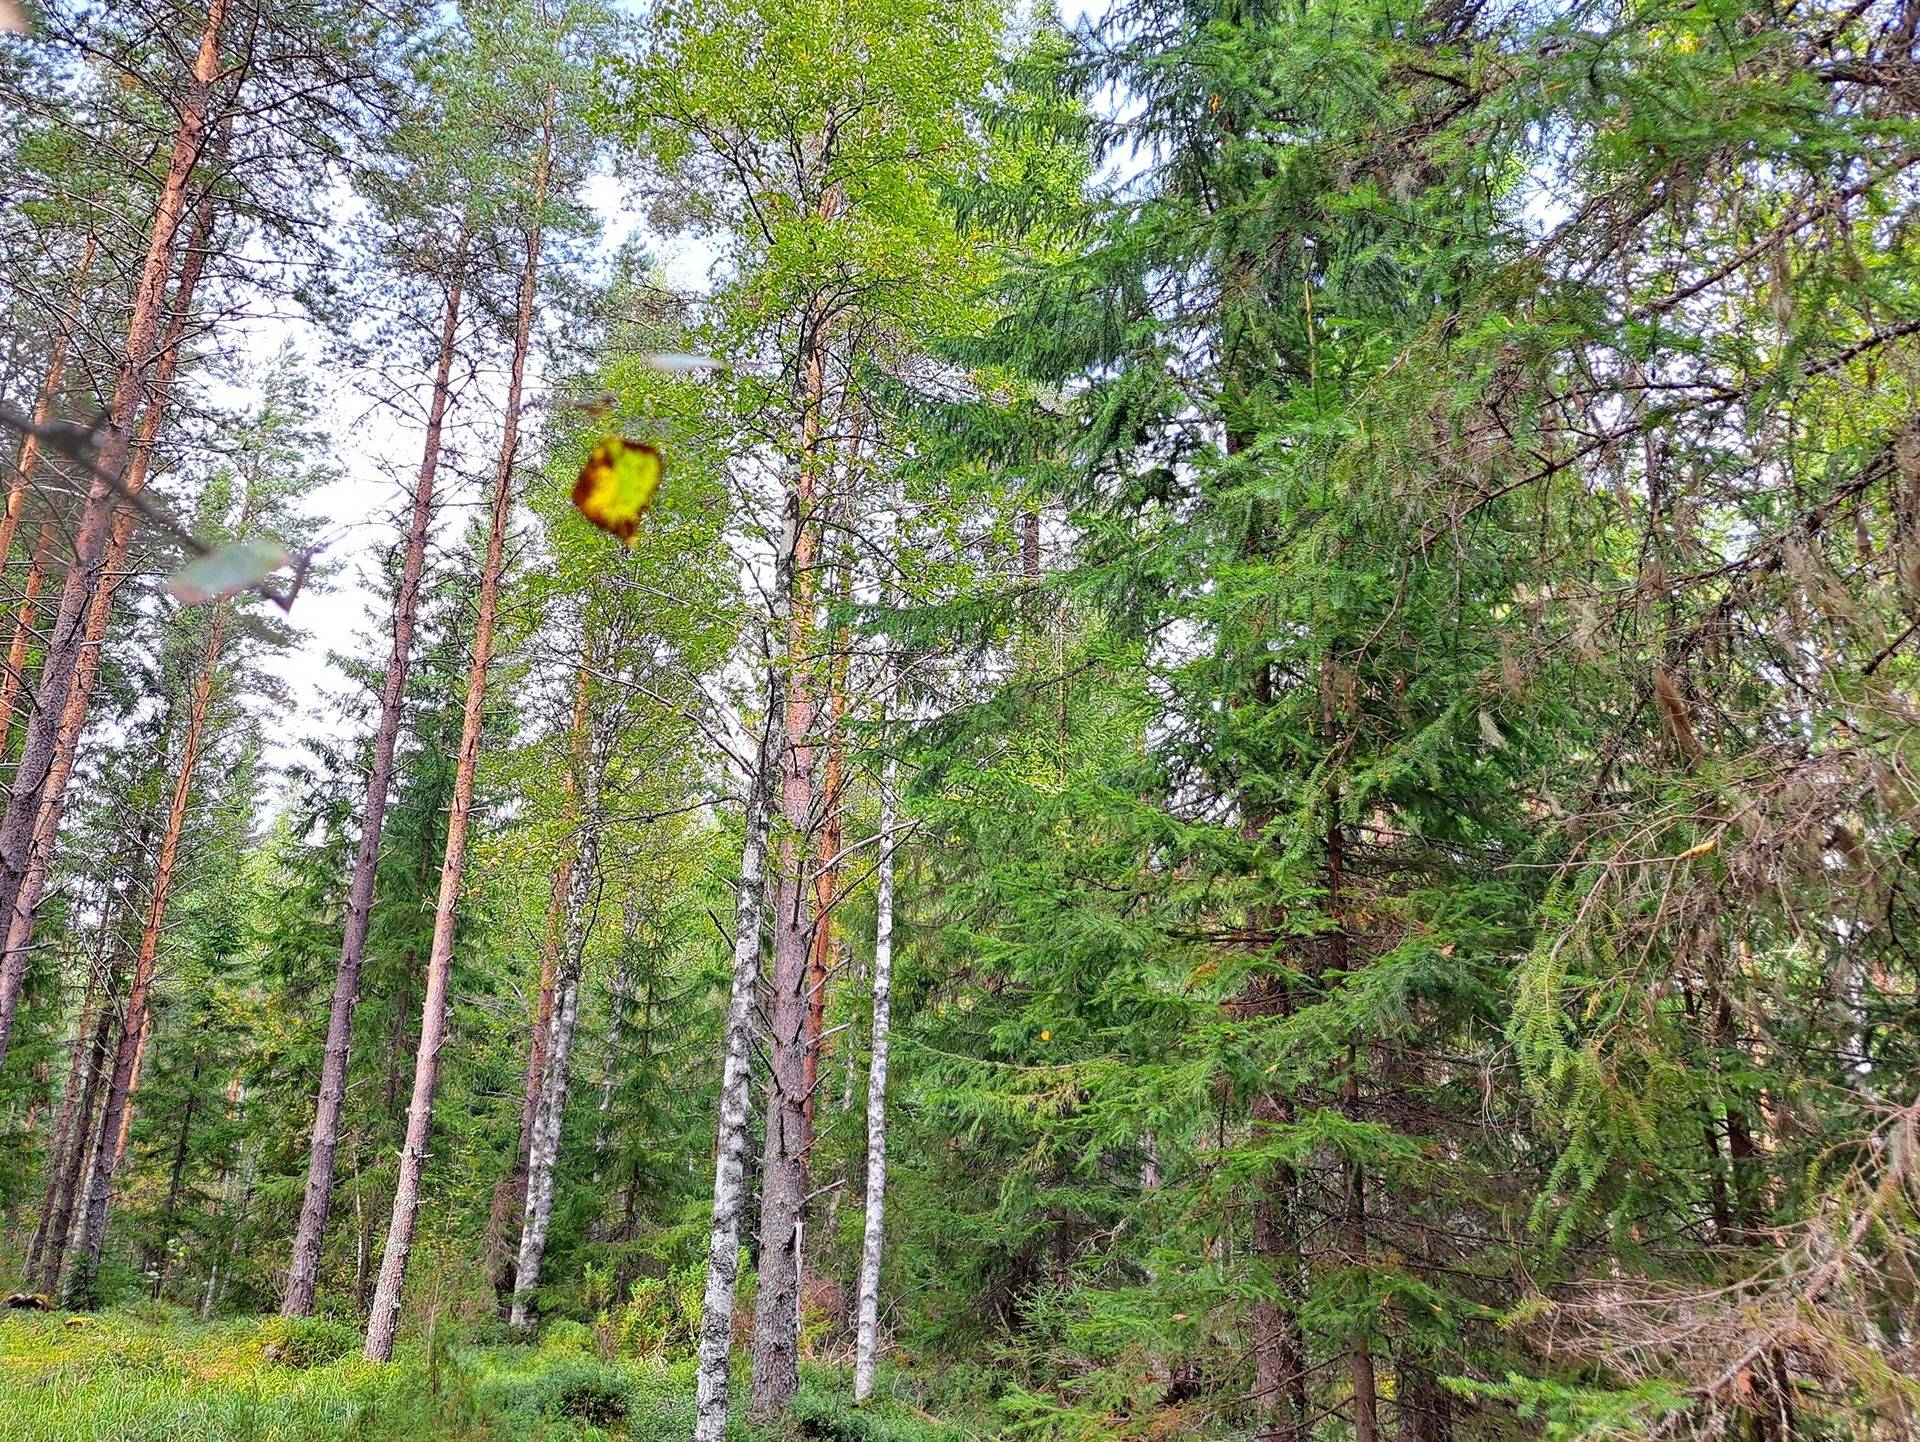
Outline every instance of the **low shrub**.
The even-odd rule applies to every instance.
[[[628,1378],[617,1368],[592,1356],[561,1352],[530,1373],[497,1377],[490,1390],[499,1409],[529,1419],[582,1422],[606,1430],[626,1420],[634,1400],[634,1389]]]
[[[790,1435],[824,1442],[957,1442],[965,1435],[958,1430],[885,1399],[876,1398],[864,1405],[855,1405],[846,1391],[805,1385],[789,1405]]]
[[[593,1354],[597,1349],[598,1339],[594,1328],[579,1321],[563,1318],[546,1321],[539,1334],[539,1349],[544,1352]]]
[[[274,1317],[262,1323],[256,1334],[264,1361],[299,1370],[327,1365],[358,1350],[361,1338],[356,1330],[344,1323],[319,1317],[297,1318]]]

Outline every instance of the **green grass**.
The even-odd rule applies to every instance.
[[[79,1314],[0,1311],[0,1442],[522,1442],[685,1442],[692,1432],[694,1381],[692,1360],[608,1359],[594,1351],[594,1329],[564,1321],[549,1323],[539,1345],[490,1345],[443,1336],[437,1345],[404,1344],[392,1365],[378,1367],[359,1358],[360,1334],[339,1323],[256,1318],[202,1324],[172,1309],[142,1305],[125,1311]],[[854,1409],[843,1369],[810,1367],[789,1422],[777,1436],[817,1442],[963,1442],[978,1434],[945,1427],[900,1399]],[[733,1442],[769,1442],[736,1425]]]
[[[202,1324],[156,1315],[5,1312],[0,1324],[0,1442],[384,1442],[426,1437],[456,1442],[555,1442],[559,1439],[616,1438],[644,1442],[687,1436],[691,1429],[692,1375],[688,1366],[656,1362],[613,1363],[575,1352],[522,1346],[403,1348],[391,1367],[361,1361],[356,1338],[324,1323],[292,1328],[274,1318]]]

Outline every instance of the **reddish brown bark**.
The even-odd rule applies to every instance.
[[[341,1111],[345,1097],[353,1018],[372,907],[375,876],[400,724],[447,410],[471,233],[461,230],[447,289],[421,466],[412,501],[407,542],[395,601],[392,638],[353,874],[349,887],[345,927],[333,992],[302,1208],[294,1239],[281,1314],[290,1317],[308,1316],[313,1310],[326,1224],[331,1206]]]
[[[795,479],[797,527],[792,564],[793,595],[786,640],[789,683],[779,805],[784,824],[780,838],[767,1025],[769,1080],[761,1181],[760,1267],[754,1332],[749,1414],[763,1424],[778,1418],[797,1389],[801,1235],[808,1192],[806,1081],[807,982],[815,923],[807,879],[815,778],[813,643],[813,572],[818,558],[818,525],[814,515],[827,358],[823,316],[809,315],[801,401],[801,456]]]
[[[848,666],[847,632],[844,626],[836,626],[827,667],[826,747],[820,787],[813,809],[820,827],[814,888],[815,916],[808,973],[804,1073],[805,1154],[811,1159],[818,1087],[823,1057],[828,990],[835,950],[834,909],[837,897],[838,857],[843,844],[842,812],[844,728]],[[862,427],[861,417],[856,414],[848,443],[845,485],[836,509],[843,513],[851,508],[857,484]],[[851,550],[842,546],[835,576],[834,599],[843,606],[852,596]]]
[[[97,247],[97,238],[89,233],[70,288],[70,310],[57,327],[32,418],[36,426],[43,426],[52,420],[58,405],[72,337],[77,322],[78,308]],[[0,516],[0,561],[9,556],[41,452],[41,437],[35,433],[23,437],[4,514]]]
[[[56,533],[55,520],[50,514],[37,529],[4,671],[0,676],[0,756],[9,748],[15,710],[24,683],[25,667],[40,593],[44,586],[46,560]],[[71,310],[58,327],[32,419],[42,427],[52,421],[59,404],[78,308],[97,248],[97,239],[88,235],[70,291]],[[35,433],[24,436],[4,514],[0,519],[0,562],[9,559],[41,455],[41,438]]]
[[[414,1235],[448,1016],[448,992],[458,905],[463,885],[470,822],[511,505],[521,385],[530,332],[540,235],[537,204],[520,291],[520,308],[503,440],[492,492],[487,549],[483,568],[432,942],[430,948],[412,1095],[379,1279],[370,1311],[364,1354],[369,1361],[390,1361],[401,1311],[401,1290]],[[537,190],[544,197],[547,164],[543,154]]]
[[[98,582],[87,601],[84,640],[71,677],[44,782],[25,873],[8,920],[0,962],[0,1059],[4,1058],[6,1039],[29,957],[33,931],[54,860],[68,788],[101,665],[115,599],[125,571],[135,523],[134,511],[122,508],[113,518]],[[167,330],[150,378],[150,395],[122,482],[133,494],[144,490],[158,436],[164,426],[190,320],[194,295],[204,268],[214,216],[211,200],[201,197],[173,296]],[[42,539],[50,539],[51,520],[42,529]]]
[[[228,609],[223,602],[213,607],[199,673],[192,691],[180,756],[158,853],[127,1001],[123,1028],[108,1088],[101,1135],[120,1137],[135,1085],[134,1070],[149,1024],[147,1005],[216,680]],[[90,1172],[80,1218],[79,1249],[68,1293],[71,1306],[93,1306],[97,1272],[104,1245],[112,1186],[119,1163],[121,1146],[97,1154]]]
[[[8,805],[0,822],[0,916],[7,916],[9,934],[28,875],[45,792],[54,768],[92,598],[103,578],[115,503],[114,488],[107,479],[125,474],[134,443],[134,422],[156,357],[168,280],[191,179],[206,144],[215,81],[219,74],[219,43],[228,0],[210,0],[149,235],[149,244],[134,294],[126,341],[108,413],[109,423],[95,463],[99,473],[90,487],[57,611],[46,641],[42,669]],[[10,950],[0,965],[0,1058],[3,1062],[26,957]]]

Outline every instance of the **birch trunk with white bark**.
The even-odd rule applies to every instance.
[[[894,879],[894,829],[898,762],[891,755],[884,762],[881,783],[879,825],[881,838],[876,881],[876,929],[873,968],[872,1014],[867,1105],[867,1174],[862,1253],[857,1295],[857,1328],[854,1401],[863,1402],[872,1391],[878,1354],[879,1287],[884,1241],[886,1161],[886,1094],[889,1060]]]
[[[738,1281],[740,1237],[748,1199],[745,1172],[749,1125],[751,1074],[768,845],[773,809],[773,783],[782,765],[785,744],[786,678],[782,662],[771,650],[773,637],[783,637],[790,607],[794,551],[800,529],[799,494],[787,496],[783,530],[776,557],[763,718],[747,786],[742,857],[736,903],[731,982],[717,1130],[713,1211],[698,1352],[694,1442],[724,1442],[729,1399],[732,1320]]]

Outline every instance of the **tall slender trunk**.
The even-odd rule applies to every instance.
[[[22,689],[39,596],[44,585],[46,561],[57,532],[56,518],[50,513],[40,526],[31,553],[4,670],[0,672],[0,757],[9,749],[15,709]],[[69,353],[85,285],[97,248],[97,238],[89,233],[70,288],[70,308],[57,329],[33,415],[35,425],[47,425],[58,409]],[[23,439],[4,513],[0,518],[0,563],[9,559],[41,454],[41,437],[32,433]]]
[[[125,574],[135,523],[134,511],[123,508],[114,516],[99,583],[88,602],[84,644],[74,670],[36,820],[27,872],[4,936],[7,964],[19,957],[23,968],[56,852],[68,788],[101,666],[117,593]],[[210,197],[203,193],[195,207],[193,224],[175,287],[167,328],[152,373],[148,398],[123,483],[128,492],[143,491],[150,471],[156,443],[168,417],[172,388],[185,348],[194,297],[205,266],[216,212]]]
[[[798,491],[789,490],[776,558],[766,662],[765,703],[752,769],[747,778],[741,866],[737,890],[730,991],[717,1126],[714,1194],[708,1264],[699,1334],[694,1442],[725,1442],[729,1394],[732,1317],[738,1278],[740,1238],[748,1197],[746,1177],[751,1103],[750,1091],[768,845],[774,804],[773,785],[785,745],[786,673],[772,649],[773,638],[783,633],[791,605],[795,551],[801,527]]]
[[[556,861],[543,940],[541,978],[530,1035],[519,1139],[514,1162],[495,1189],[488,1225],[489,1267],[501,1313],[508,1313],[517,1288],[514,1273],[518,1248],[507,1243],[510,1218],[525,1209],[528,1172],[544,1077],[559,964],[564,949],[568,899],[576,866],[577,843],[571,838],[560,850]],[[566,823],[574,838],[578,836],[578,808],[575,781],[586,737],[589,667],[583,644],[582,660],[576,669],[574,702],[569,735],[574,762],[564,778]]]
[[[1345,839],[1340,816],[1340,795],[1337,787],[1329,798],[1330,813],[1325,842],[1327,885],[1325,908],[1333,927],[1328,934],[1328,960],[1331,970],[1346,982],[1352,963],[1345,913]],[[1379,1442],[1377,1384],[1370,1340],[1366,1330],[1356,1330],[1349,1347],[1349,1373],[1353,1396],[1354,1442]],[[1356,1157],[1342,1161],[1345,1261],[1350,1268],[1363,1269],[1368,1264],[1369,1246],[1366,1212],[1366,1178],[1364,1166]],[[1359,1074],[1361,1049],[1357,1038],[1349,1042],[1346,1066],[1340,1089],[1343,1112],[1349,1121],[1359,1121]]]
[[[801,1232],[809,1188],[806,1067],[809,964],[817,921],[807,881],[808,845],[814,824],[814,708],[811,647],[813,624],[812,572],[817,556],[817,532],[812,515],[819,463],[821,404],[825,393],[826,339],[818,316],[810,316],[802,396],[800,461],[794,489],[797,526],[786,640],[789,681],[781,791],[782,816],[768,1020],[769,1086],[762,1157],[759,1268],[749,1413],[763,1424],[777,1418],[798,1388]]]
[[[117,1135],[131,1098],[136,1050],[147,1023],[147,1005],[196,773],[197,764],[217,676],[228,609],[224,602],[213,607],[199,674],[192,693],[181,754],[157,860],[103,1116],[102,1139]],[[80,1220],[79,1249],[69,1287],[70,1304],[90,1308],[94,1303],[98,1268],[104,1245],[112,1186],[119,1159],[117,1149],[103,1144],[96,1153],[88,1179]]]
[[[881,838],[876,883],[876,929],[873,959],[873,993],[867,1104],[867,1170],[863,1240],[858,1288],[854,1399],[859,1403],[871,1394],[878,1354],[879,1288],[884,1239],[886,1163],[886,1094],[889,1060],[894,879],[894,838],[897,759],[890,754],[882,765],[879,824]]]
[[[62,316],[49,351],[48,363],[32,417],[36,426],[43,426],[52,420],[59,403],[72,337],[76,328],[85,286],[97,249],[97,236],[88,234],[69,289],[69,311]],[[41,437],[35,433],[23,437],[15,466],[15,477],[8,493],[5,511],[0,516],[0,563],[10,558],[11,550],[41,452]]]
[[[531,1320],[532,1297],[538,1283],[552,1209],[555,1174],[571,1072],[572,1047],[578,1018],[582,964],[590,924],[591,892],[597,880],[599,815],[597,767],[601,764],[601,748],[594,747],[578,785],[582,801],[575,860],[567,898],[564,949],[559,972],[534,1134],[530,1151],[527,1190],[516,1268],[511,1324],[524,1328]]]
[[[36,530],[0,681],[0,758],[10,749],[14,728],[29,670],[29,657],[53,548],[61,530],[60,516],[49,507]]]
[[[134,1103],[138,1095],[153,1028],[153,1011],[149,1008],[144,1013],[138,1039],[135,1045],[130,1075],[126,1090],[126,1103],[121,1110],[112,1153],[112,1172],[117,1176],[128,1147],[134,1115]]]
[[[95,1132],[95,1112],[113,1046],[117,1014],[114,1001],[119,981],[118,959],[110,958],[105,963],[102,997],[93,1024],[84,1067],[84,1079],[68,1145],[58,1160],[56,1172],[50,1177],[46,1213],[46,1238],[38,1256],[37,1269],[28,1273],[36,1289],[49,1295],[57,1291],[80,1189]]]
[[[224,1238],[215,1243],[205,1286],[202,1290],[199,1314],[202,1321],[210,1319],[217,1298],[222,1266],[231,1249],[230,1241]],[[215,1194],[210,1211],[210,1220],[219,1220],[229,1200],[236,1168],[222,1166],[215,1180]],[[239,1071],[236,1067],[230,1073],[226,1094],[225,1117],[230,1125],[237,1119],[244,1092]]]
[[[832,973],[836,932],[833,916],[838,886],[838,858],[843,842],[842,805],[847,664],[846,628],[837,626],[827,668],[828,685],[825,758],[815,810],[820,821],[814,891],[816,920],[809,957],[803,1091],[806,1132],[803,1150],[810,1163],[816,1125],[816,1107],[825,1038],[829,979]],[[834,585],[836,599],[845,602],[851,594],[851,556],[844,549]]]
[[[448,1017],[448,990],[459,899],[462,889],[473,798],[511,506],[523,378],[530,335],[550,157],[552,110],[549,102],[535,184],[535,200],[519,294],[519,306],[503,436],[491,499],[489,528],[431,946],[406,1137],[401,1151],[392,1209],[379,1278],[371,1307],[364,1356],[383,1363],[391,1358],[402,1306],[402,1285],[414,1235]]]
[[[301,1318],[313,1311],[326,1225],[331,1206],[335,1164],[351,1049],[353,1019],[372,908],[375,879],[401,721],[444,426],[449,404],[471,231],[462,228],[447,289],[422,459],[413,497],[401,574],[395,597],[391,642],[353,872],[349,886],[345,924],[331,1002],[302,1206],[293,1242],[280,1315]]]
[[[100,995],[106,981],[111,934],[112,910],[110,903],[103,911],[96,948],[75,1025],[61,1107],[49,1145],[45,1192],[25,1260],[24,1273],[29,1279],[37,1275],[50,1233],[55,1208],[63,1203],[61,1188],[70,1150],[85,1147],[78,1125],[79,1100],[88,1082],[89,1044],[96,1020],[95,1009],[111,1004]]]
[[[157,1301],[162,1296],[173,1229],[177,1223],[180,1198],[183,1191],[193,1125],[199,1102],[198,1084],[204,1069],[204,1062],[197,1058],[191,1074],[186,1104],[181,1109],[179,1128],[169,1173],[169,1181],[162,1208],[160,1234],[149,1248],[145,1270],[152,1275],[151,1298]]]
[[[101,581],[115,506],[114,488],[98,475],[91,484],[58,608],[45,645],[42,670],[4,818],[0,818],[0,916],[13,917],[28,875],[44,788],[53,769],[90,603]],[[95,463],[104,477],[121,478],[133,447],[133,424],[155,358],[175,242],[186,207],[189,183],[206,143],[214,83],[219,74],[219,42],[228,0],[210,1],[149,235],[149,245],[135,289],[125,347],[109,409],[109,423]],[[26,962],[25,951],[9,952],[0,966],[0,1058],[2,1062]]]

